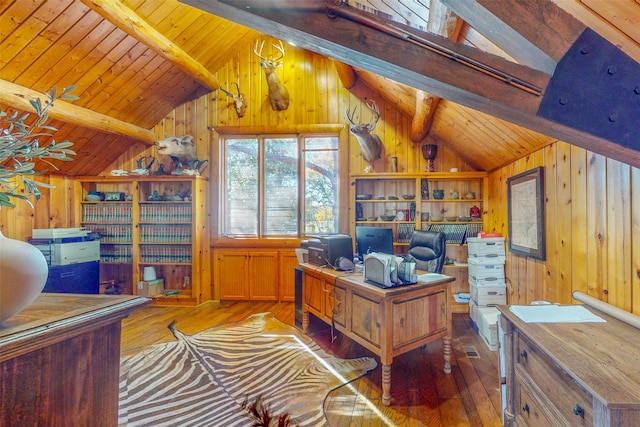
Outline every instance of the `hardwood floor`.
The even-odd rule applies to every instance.
[[[381,402],[381,366],[363,377],[330,393],[325,403],[325,412],[330,426],[500,426],[500,399],[497,352],[491,352],[471,325],[467,315],[453,314],[452,371],[449,375],[443,373],[443,349],[440,341],[396,357],[392,366],[392,405],[386,408]],[[123,321],[122,355],[138,351],[142,347],[156,343],[170,341],[174,339],[167,326],[174,321],[177,328],[187,334],[193,334],[213,326],[240,321],[253,313],[273,312],[278,319],[288,324],[294,325],[294,308],[292,303],[252,302],[209,302],[196,307],[149,306],[139,310]],[[371,352],[338,333],[333,341],[330,327],[310,315],[310,336],[328,352],[342,358],[369,356],[377,359]],[[464,350],[468,347],[474,349],[479,357],[468,357]]]

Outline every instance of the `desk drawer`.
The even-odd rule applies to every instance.
[[[592,396],[578,385],[571,376],[561,370],[544,354],[524,337],[518,334],[517,364],[542,391],[543,395],[569,425],[576,426],[591,426],[593,413]]]
[[[534,400],[529,392],[523,384],[516,382],[515,387],[515,407],[516,417],[519,421],[518,424],[522,424],[522,420],[527,426],[545,427],[553,426],[545,417],[536,400]]]

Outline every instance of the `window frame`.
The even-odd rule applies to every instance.
[[[348,216],[349,206],[348,198],[349,190],[348,184],[349,178],[348,129],[344,124],[330,124],[328,125],[304,125],[286,129],[269,130],[263,126],[254,126],[240,127],[232,126],[216,128],[213,140],[212,158],[217,166],[218,177],[212,177],[210,205],[212,237],[211,247],[236,247],[238,241],[244,241],[243,246],[248,241],[253,241],[255,245],[259,242],[277,241],[285,244],[289,241],[294,244],[307,237],[304,233],[305,226],[304,222],[305,192],[305,181],[303,161],[305,157],[304,148],[300,146],[300,138],[317,137],[338,137],[338,162],[337,166],[338,174],[338,213],[338,229],[335,233],[348,233],[349,227],[349,220]],[[224,140],[235,138],[241,139],[252,138],[279,138],[282,137],[297,137],[299,142],[298,171],[298,198],[303,201],[298,207],[298,231],[296,236],[291,235],[275,236],[239,236],[222,234],[224,218],[222,214],[226,209],[224,173],[226,169],[223,146]],[[261,170],[260,178],[264,176]]]

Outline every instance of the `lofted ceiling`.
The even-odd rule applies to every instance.
[[[261,32],[278,37],[277,29],[272,35],[252,14],[224,19],[200,9],[230,2],[212,0],[190,1],[195,7],[172,0],[66,0],[44,1],[5,0],[0,2],[0,105],[4,109],[27,109],[25,101],[53,88],[77,84],[79,100],[70,105],[56,105],[56,112],[51,113],[51,124],[59,129],[56,139],[71,139],[81,161],[56,164],[65,174],[90,175],[100,173],[121,154],[132,149],[142,150],[155,139],[151,129],[176,107],[217,88],[219,84],[211,72],[218,69]],[[427,135],[447,145],[477,169],[491,171],[551,143],[567,133],[550,126],[551,132],[544,132],[538,120],[528,120],[526,114],[515,114],[512,120],[503,112],[507,109],[488,94],[482,96],[494,102],[484,104],[472,96],[451,95],[433,78],[430,85],[422,85],[422,80],[396,79],[376,70],[375,60],[367,66],[342,60],[337,49],[338,66],[344,66],[387,99],[396,99],[401,92],[406,98],[398,108],[414,121],[416,143]],[[469,6],[469,10],[459,10],[465,21],[445,9],[446,0],[350,0],[355,9],[376,13],[378,17],[415,29],[413,34],[423,34],[426,29],[462,46],[463,52],[479,52],[498,58],[489,60],[511,69],[509,64],[525,64],[531,69],[525,75],[544,84],[546,74],[552,73],[553,61],[510,40],[519,40],[511,29],[473,19],[485,10],[477,7],[484,0],[457,2]],[[640,63],[640,3],[636,0],[555,0],[555,4],[604,37],[634,60]],[[638,149],[620,150],[618,144],[582,138],[585,133],[577,132],[577,143],[586,140],[585,148],[638,165]],[[325,4],[322,0],[255,0],[246,4],[274,6],[278,15],[286,16],[287,5],[297,10]],[[332,57],[332,51],[317,43],[310,49]],[[545,9],[552,0],[525,1]],[[527,37],[525,27],[516,30]]]

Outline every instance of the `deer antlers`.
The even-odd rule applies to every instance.
[[[257,40],[253,50],[253,51],[262,60],[259,64],[264,70],[268,86],[268,93],[272,109],[278,111],[286,110],[289,105],[289,94],[287,88],[280,82],[277,74],[275,71],[278,66],[282,65],[282,62],[278,62],[284,57],[284,47],[282,41],[279,41],[279,45],[272,44],[272,46],[280,52],[280,54],[277,58],[271,59],[262,56],[262,51],[264,47],[264,42],[263,40],[258,49],[259,44]]]
[[[240,92],[239,84],[236,82],[232,83],[236,86],[237,91],[237,95],[235,95],[221,87],[219,87],[225,94],[233,99],[236,112],[238,117],[242,118],[245,114],[247,106],[246,102],[245,95]]]
[[[264,40],[260,43],[260,47],[258,50],[258,41],[257,39],[253,50],[256,55],[260,58],[265,61],[269,61],[275,63],[279,61],[283,58],[285,54],[284,50],[284,46],[281,40],[279,40],[279,45],[272,44],[272,46],[280,52],[280,56],[273,59],[269,59],[261,55],[263,50],[265,41]]]
[[[356,138],[360,145],[362,154],[364,159],[369,162],[372,162],[380,157],[382,145],[380,138],[376,135],[372,133],[380,117],[379,107],[374,99],[364,103],[372,112],[372,118],[370,122],[365,124],[356,124],[353,120],[357,107],[354,107],[352,114],[347,108],[346,114],[347,118],[351,125],[350,131]]]

